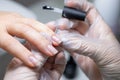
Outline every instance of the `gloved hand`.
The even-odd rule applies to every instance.
[[[62,46],[69,51],[75,60],[85,72],[90,79],[91,80],[102,80],[100,79],[109,80],[120,80],[120,45],[118,41],[116,39],[108,25],[107,25],[94,7],[94,6],[85,0],[65,0],[65,4],[70,7],[74,7],[78,9],[80,9],[87,12],[86,21],[85,23],[78,21],[74,21],[74,22],[72,25],[70,21],[63,19],[64,20],[59,20],[53,24],[55,28],[56,25],[57,27],[58,28],[63,30],[57,30],[57,33],[60,37],[62,41]],[[100,77],[99,78],[97,77],[96,76],[96,75]],[[72,29],[67,29],[70,28]],[[99,72],[100,70],[100,74]],[[85,56],[82,56],[83,55]],[[86,56],[88,57],[85,57]]]
[[[66,62],[63,52],[61,52],[52,57],[49,57],[48,59],[47,55],[43,54],[40,52],[33,46],[27,43],[26,44],[27,47],[30,51],[31,49],[31,51],[39,61],[37,63],[37,67],[35,68],[31,68],[27,66],[17,58],[13,58],[13,59],[10,63],[8,67],[7,71],[5,75],[4,80],[59,80],[64,70]]]
[[[52,56],[57,53],[57,50],[52,46],[58,46],[61,41],[56,36],[54,32],[46,26],[43,24],[35,20],[26,18],[16,13],[8,12],[0,12],[0,48],[4,49],[5,50],[14,56],[18,58],[22,61],[29,66],[34,67],[35,67],[34,63],[32,59],[36,59],[37,60],[31,52],[26,48],[16,39],[15,38],[14,36],[25,39],[25,40],[29,42],[33,45],[37,47],[39,50],[45,54],[49,55],[47,56]],[[43,33],[48,35],[50,38],[49,40],[44,37],[43,35]],[[41,32],[42,34],[40,34]]]

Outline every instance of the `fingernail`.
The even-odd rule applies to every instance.
[[[40,54],[37,53],[35,54],[34,55],[38,61],[36,65],[36,66],[38,70],[41,69],[41,68],[45,63],[47,59],[46,55],[45,57],[42,56],[43,54],[38,53]]]
[[[48,26],[54,31],[55,31],[56,27],[55,21],[50,21],[52,22],[47,23]]]
[[[60,20],[56,20],[58,21],[56,22],[59,29],[69,29],[73,27],[74,23],[74,22],[67,19],[58,19]]]
[[[48,56],[44,55],[46,56],[42,56],[45,54],[38,53],[40,54],[35,54],[35,56],[39,61],[43,63],[47,60]]]
[[[48,45],[48,50],[55,55],[56,54],[59,52],[51,45]]]
[[[62,42],[58,37],[54,36],[52,36],[52,39],[59,44]]]
[[[38,61],[34,56],[30,56],[29,59],[36,67],[38,63]]]

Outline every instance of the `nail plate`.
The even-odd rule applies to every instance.
[[[34,56],[30,56],[29,59],[36,67],[38,62],[38,61]]]
[[[60,39],[55,36],[52,36],[52,39],[59,44],[62,42]]]
[[[58,52],[52,45],[48,45],[48,49],[52,54],[53,52],[53,55],[57,54]]]

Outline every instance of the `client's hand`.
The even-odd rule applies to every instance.
[[[34,53],[36,58],[39,60],[38,65],[36,68],[31,68],[27,66],[21,61],[17,58],[13,58],[13,59],[10,63],[8,67],[7,72],[6,72],[4,80],[59,80],[64,70],[66,62],[63,52],[61,52],[52,57],[49,57],[49,59],[46,55],[42,54],[33,48],[32,47],[32,52]],[[31,48],[29,47],[28,47],[29,49]]]
[[[20,38],[24,39],[29,42],[33,45],[40,51],[45,54],[49,56],[52,56],[56,54],[57,52],[57,51],[54,47],[54,46],[58,46],[61,41],[57,38],[54,32],[45,25],[35,20],[26,18],[16,13],[8,12],[4,12],[0,11],[0,48],[4,49],[5,50],[14,56],[18,58],[27,65],[31,67],[35,67],[36,66],[33,61],[30,60],[33,59],[33,58],[37,60],[32,53],[19,42],[15,37],[15,36]],[[45,39],[47,38],[45,36],[49,37],[49,39]]]

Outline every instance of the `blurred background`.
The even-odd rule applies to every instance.
[[[5,11],[16,12],[26,17],[31,18],[37,19],[39,21],[43,23],[45,23],[49,21],[55,20],[59,18],[61,18],[61,14],[56,13],[48,11],[46,11],[42,10],[42,6],[45,5],[49,5],[55,7],[57,7],[63,9],[64,5],[64,0],[0,0],[0,11]],[[95,5],[99,12],[107,23],[111,28],[114,33],[119,41],[120,41],[120,0],[88,0],[90,1]],[[78,68],[74,61],[66,52],[67,56],[68,63],[66,67],[66,69],[61,79],[62,80],[88,80],[88,79],[85,74],[84,74],[80,68]],[[0,50],[0,80],[3,80],[3,78],[7,64],[8,64],[12,57],[13,56],[6,54],[8,53],[1,49]]]

